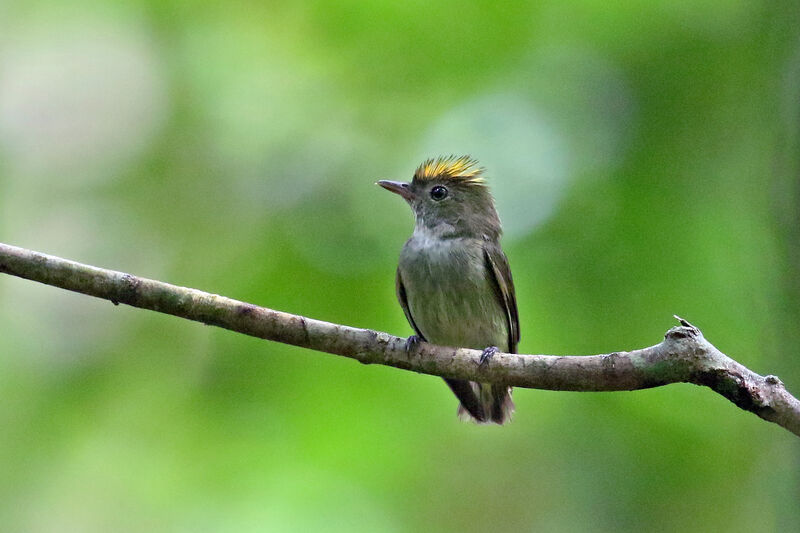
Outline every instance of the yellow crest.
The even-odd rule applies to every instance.
[[[434,159],[428,159],[419,166],[415,172],[414,176],[414,180],[448,179],[457,180],[466,184],[473,184],[477,185],[486,183],[482,176],[484,169],[478,166],[478,162],[474,159],[468,156],[452,156],[442,157]]]

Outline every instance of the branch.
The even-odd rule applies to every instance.
[[[499,382],[518,387],[568,391],[618,391],[643,389],[681,382],[707,386],[737,405],[800,436],[800,402],[788,392],[778,377],[758,375],[722,353],[704,338],[697,328],[677,317],[681,325],[670,329],[660,344],[632,351],[588,356],[557,356],[496,353],[488,365],[478,366],[481,351],[419,343],[407,351],[405,339],[384,333],[325,322],[260,307],[221,296],[83,264],[0,243],[0,272],[120,303],[181,317],[256,337],[352,358],[366,364],[381,364],[431,375],[487,382]]]

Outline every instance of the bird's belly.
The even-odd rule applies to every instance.
[[[473,257],[469,251],[442,256],[424,254],[415,257],[401,266],[401,274],[405,286],[409,309],[415,324],[427,341],[437,344],[478,349],[493,345],[508,352],[508,327],[506,314],[496,295],[480,249],[475,251]]]
[[[508,337],[504,320],[501,322],[499,313],[480,313],[468,306],[456,305],[445,299],[439,301],[433,299],[424,305],[415,305],[412,311],[416,324],[427,341],[432,343],[449,346],[482,349],[489,346],[497,346],[504,351],[508,351]],[[416,316],[420,317],[418,321]]]

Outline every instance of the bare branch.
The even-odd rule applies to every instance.
[[[352,358],[366,364],[381,364],[432,375],[488,382],[501,382],[518,387],[570,391],[617,391],[642,389],[680,382],[707,386],[737,405],[800,436],[800,402],[788,392],[777,377],[756,374],[722,353],[706,340],[698,329],[679,317],[680,326],[670,329],[660,344],[632,351],[588,356],[557,356],[496,353],[489,365],[478,366],[481,351],[418,343],[407,352],[405,339],[384,333],[325,322],[273,310],[192,289],[82,264],[0,243],[0,272],[120,303],[177,316],[261,338]]]

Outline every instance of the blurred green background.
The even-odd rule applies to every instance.
[[[499,4],[492,2],[328,2],[0,1],[0,241],[334,322],[406,335],[411,332],[394,297],[394,267],[413,220],[404,202],[372,185],[377,178],[405,179],[426,156],[469,153],[485,164],[506,228],[504,243],[518,285],[523,353],[587,354],[655,345],[678,314],[697,324],[718,347],[757,372],[778,374],[796,395],[800,390],[800,9],[796,1],[697,0],[602,2],[594,0]],[[516,419],[504,429],[458,423],[455,400],[441,380],[267,342],[6,277],[0,277],[0,527],[4,531],[800,531],[800,439],[707,391],[687,384],[631,393],[576,393],[518,390]]]

